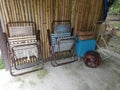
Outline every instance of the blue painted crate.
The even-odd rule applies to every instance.
[[[76,54],[78,58],[80,58],[84,56],[87,51],[91,50],[95,50],[96,42],[94,39],[86,40],[82,40],[76,39],[74,50],[75,56]]]

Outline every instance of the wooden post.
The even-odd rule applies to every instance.
[[[6,44],[7,43],[6,40],[5,34],[3,34],[2,26],[1,25],[1,20],[0,23],[0,48],[2,52],[2,58],[4,59],[5,67],[6,70],[9,70],[10,58],[9,57],[8,50]]]

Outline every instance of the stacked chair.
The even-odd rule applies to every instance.
[[[58,55],[63,52],[71,52],[73,48],[75,40],[74,36],[72,35],[73,29],[71,27],[71,21],[69,20],[64,20],[60,21],[53,21],[52,26],[52,27],[51,33],[50,30],[47,30],[49,43],[50,47],[50,52],[53,58],[51,59],[51,63],[53,67],[58,66],[70,63],[75,61],[76,60],[65,61],[59,62],[59,60],[57,60],[57,55]]]
[[[15,76],[20,75],[34,71],[35,71],[39,70],[43,68],[43,61],[40,51],[40,40],[41,39],[37,38],[36,31],[36,26],[34,22],[28,22],[30,21],[26,22],[28,21],[24,22],[11,22],[7,23],[7,39],[8,43],[7,44],[8,50],[10,57],[10,72],[12,76]]]

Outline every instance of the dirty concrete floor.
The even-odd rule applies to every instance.
[[[40,71],[38,71],[20,76],[16,77],[12,77],[9,73],[9,71],[1,70],[0,71],[0,90],[120,90],[120,60],[116,58],[112,57],[111,58],[106,60],[102,61],[101,65],[97,68],[90,68],[86,67],[82,61],[73,63],[66,65],[58,67],[52,67],[50,64],[50,62],[46,63],[44,69]]]

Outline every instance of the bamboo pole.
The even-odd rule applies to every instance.
[[[56,17],[56,10],[55,6],[56,8],[56,4],[55,0],[52,0],[51,13],[53,16],[52,15],[54,21],[56,19],[55,15]]]
[[[38,23],[37,12],[37,0],[34,0],[34,10],[35,20],[36,26],[38,29],[38,24],[37,21]]]
[[[15,10],[16,18],[15,16],[16,19],[14,20],[19,21],[20,20],[19,16],[19,12],[17,2],[18,1],[14,0],[13,2]]]
[[[6,10],[9,20],[10,22],[11,20],[12,19],[8,16],[11,15],[9,13],[8,6],[6,1],[7,0],[3,1],[5,7],[4,7]]]
[[[22,7],[21,11],[22,9],[23,21],[26,21],[26,16],[25,12],[26,14],[25,5],[25,1],[23,0],[21,0],[21,9]],[[25,23],[24,25],[26,25]]]
[[[22,4],[23,1],[21,0],[20,0],[19,4],[20,2],[20,8],[21,6],[20,10],[21,8],[22,20],[23,21],[25,21],[24,9],[23,5]]]
[[[30,4],[30,0],[25,1],[27,2],[26,5],[27,9],[27,13],[28,21],[32,21],[31,8],[33,7],[30,7],[29,2]],[[30,26],[29,22],[27,25]],[[34,1],[35,1],[36,0],[34,0]],[[35,23],[36,23],[36,22],[35,21]],[[36,27],[37,29],[37,26]]]
[[[44,48],[44,37],[43,33],[44,35],[43,29],[43,25],[42,27],[43,23],[43,0],[40,0],[41,5],[40,3],[41,8],[40,6],[41,10],[40,9],[41,16],[40,14],[41,18],[40,16],[41,20],[41,29],[42,33],[41,31],[42,41],[42,46],[41,44],[42,48],[42,55],[44,55],[44,51],[45,53]],[[44,57],[45,56],[43,56],[43,57]]]
[[[69,0],[69,12],[68,19],[71,20],[71,16],[72,4],[72,0]]]
[[[78,26],[80,27],[76,30],[80,29],[81,31],[81,22],[82,16],[80,16],[82,13],[82,8],[79,7],[82,7],[82,0],[79,2],[78,1],[78,5],[76,6],[78,6],[77,10],[79,18],[78,21],[78,23],[77,28]]]
[[[8,13],[5,6],[5,1],[1,0],[0,5],[1,3],[1,10],[2,12],[1,13],[3,14],[3,18],[5,22],[8,22],[9,20]]]
[[[60,5],[59,7],[60,1],[58,0],[57,4],[58,4],[56,7],[58,6],[57,13],[56,17],[57,16],[56,20],[59,20],[60,13],[59,15],[60,9]]]
[[[61,13],[60,12],[60,5],[61,1],[59,0],[58,3],[58,11],[57,20],[60,20]]]
[[[14,21],[17,21],[16,10],[14,2],[14,0],[11,0],[12,11],[14,12],[12,12],[14,17]]]
[[[43,36],[44,40],[43,43],[43,47],[42,47],[44,50],[44,55],[43,53],[44,56],[42,57],[46,58],[46,54],[45,45],[45,36],[44,32],[45,28],[45,0],[43,0],[42,5],[43,3],[42,8],[42,14],[43,18],[42,23],[43,21],[42,25],[43,29]]]
[[[17,2],[17,9],[19,13],[19,19],[20,17],[19,21],[23,21],[22,12],[20,5],[20,0],[16,0]]]
[[[12,11],[10,5],[9,1],[10,2],[11,1],[6,0],[6,7],[8,11],[10,19],[10,21],[13,21],[14,16],[13,18],[12,16]]]
[[[79,18],[79,12],[78,14],[79,6],[79,1],[77,0],[76,3],[75,14],[76,14],[75,21],[75,33],[77,33],[79,24],[78,20]]]
[[[55,11],[56,13],[55,18],[56,16],[55,20],[59,20],[58,19],[59,12],[58,14],[59,10],[59,0],[58,1],[57,3],[57,0],[54,8],[57,9]]]
[[[68,3],[67,12],[68,10],[67,18],[65,19],[70,20],[71,20],[70,16],[71,10],[70,11],[71,7],[70,9],[71,4],[70,0],[68,0],[68,2],[66,4]]]
[[[38,21],[39,17],[38,19],[38,13],[37,8],[38,10],[37,4],[37,0],[34,0],[34,11],[35,15],[34,13],[35,16],[36,28],[38,31]]]
[[[54,0],[50,0],[50,28],[49,28],[51,31],[51,24],[53,20],[53,10],[52,12],[53,8],[53,4],[54,6],[53,1]]]
[[[64,5],[64,20],[68,20],[69,8],[69,0],[65,0],[63,1]]]
[[[81,26],[82,22],[83,18],[82,18],[84,14],[83,15],[84,9],[83,4],[83,0],[81,0],[79,8],[80,10],[79,15],[80,18],[79,23],[79,27],[80,25],[79,30],[83,29],[82,28],[82,24]],[[80,8],[80,7],[81,7],[82,8]]]
[[[42,31],[43,33],[42,27],[41,16],[42,12],[41,5],[41,0],[39,0],[39,10],[38,8],[39,16],[39,24],[40,36],[40,49],[42,52],[41,51],[42,55],[43,55],[42,51],[43,53],[42,49],[43,51],[42,44],[43,46],[42,38],[43,40],[43,35]]]
[[[50,22],[49,23],[49,27],[50,33],[52,30],[51,31],[52,27],[51,29],[52,22],[54,17],[53,16],[54,11],[53,6],[54,5],[53,0],[50,0],[50,7],[49,5],[50,9],[49,13],[50,17],[49,15]],[[47,40],[48,50],[48,57],[50,57],[50,52],[49,54],[50,51],[48,38]],[[47,35],[47,37],[48,37],[48,36]]]
[[[35,22],[35,18],[34,7],[34,0],[31,0],[30,2],[31,12],[32,16],[31,14],[32,18],[32,21]]]
[[[37,13],[38,11],[37,15],[38,13],[37,17],[39,18],[37,18],[38,20],[37,24],[38,22],[38,30],[40,30],[40,0],[38,0],[37,5]]]
[[[44,12],[44,26],[43,24],[44,28],[44,42],[45,48],[44,46],[45,54],[45,59],[47,55],[47,54],[46,50],[47,52],[46,45],[46,33],[47,21],[46,23],[47,19],[47,4],[46,6],[47,1],[45,0],[44,1],[44,5],[43,3],[44,7],[43,5],[44,9],[43,7],[44,11],[43,14]]]
[[[103,11],[103,7],[102,9],[103,5],[103,0],[100,0],[98,10],[98,14],[97,21],[101,19],[102,13],[101,11]]]
[[[76,8],[75,15],[76,13],[75,22],[75,32],[74,30],[75,36],[77,34],[79,23],[78,21],[79,17],[78,11],[79,9],[79,1],[77,0],[76,3],[77,7]]]
[[[48,17],[46,22],[47,22],[47,29],[50,29],[50,0],[47,1],[47,3],[46,3],[47,5],[46,6],[47,6],[47,16]],[[49,46],[48,45],[50,44],[48,43],[47,33],[46,33],[46,47],[47,49],[46,49],[47,50],[46,53],[47,53],[47,57],[49,56]],[[47,32],[47,31],[46,31]]]
[[[99,16],[99,18],[100,20],[102,15],[100,14],[104,14],[100,11],[103,11],[103,0],[100,0],[99,10],[98,14]]]
[[[0,21],[3,23],[1,23],[3,31],[4,32],[6,32],[5,24],[6,22],[6,16],[4,10],[2,1],[0,0]]]
[[[48,5],[48,12],[47,10],[48,14],[48,28],[46,29],[50,29],[51,24],[51,20],[50,17],[51,19],[51,15],[50,11],[51,7],[50,8],[51,4],[51,0],[49,0]]]
[[[46,25],[47,23],[45,31],[46,43],[46,48],[49,48],[48,45],[47,31],[49,27],[49,2],[50,4],[49,0],[46,1],[46,7],[47,5],[46,10],[46,15],[47,13],[46,18]],[[48,49],[46,49],[46,59],[48,56]]]
[[[63,1],[59,0],[58,7],[59,5],[58,12],[58,19],[56,20],[62,20],[61,17],[62,17],[61,12],[61,6],[64,6],[60,3]]]
[[[11,9],[13,9],[12,6],[12,2],[11,4],[10,0],[8,0],[7,3],[10,3],[8,5],[9,11],[10,9],[11,19],[13,22],[15,18],[16,17],[11,17],[13,16],[14,16],[14,11]]]
[[[95,16],[94,16],[92,24],[93,22],[93,25],[95,21],[96,22],[97,10],[98,10],[97,7],[97,5],[95,11]],[[99,6],[99,5],[98,4],[98,6]]]
[[[59,14],[61,14],[60,17],[60,19],[58,19],[63,21],[62,17],[63,18],[64,18],[63,11],[64,9],[63,0],[61,0],[60,3],[59,7],[60,5],[60,10]]]
[[[72,26],[74,29],[75,32],[75,15],[76,11],[75,13],[76,7],[75,9],[76,0],[72,0],[74,1],[70,1],[72,2],[72,5],[71,10],[72,8],[71,13],[71,18]]]
[[[65,21],[66,20],[70,20],[69,17],[69,12],[70,14],[69,9],[69,4],[70,6],[69,0],[66,0],[67,3],[65,5],[66,9],[65,7],[66,11]]]
[[[87,23],[86,18],[86,14],[87,10],[86,6],[86,2],[83,0],[83,7],[82,18],[83,16],[81,24],[82,25],[81,30],[87,29],[85,27],[86,21]]]
[[[29,20],[28,16],[27,7],[27,0],[25,0],[23,1],[24,5],[25,15],[25,21],[28,21]]]
[[[94,15],[93,11],[94,13],[93,7],[94,3],[92,2],[94,1],[90,2],[89,9],[89,13],[90,13],[88,17],[88,27],[89,29],[91,25],[91,21],[93,17],[90,17]],[[91,15],[90,16],[90,14],[91,14]]]
[[[61,18],[62,22],[65,18],[64,12],[65,10],[65,1],[67,0],[62,0],[61,3],[60,7],[61,6],[60,10],[61,8],[61,15],[62,13]],[[62,23],[63,25],[63,22]]]
[[[66,16],[66,20],[70,20],[69,16],[70,12],[70,7],[69,9],[70,5],[70,0],[67,0],[66,3],[66,14],[67,12]]]

